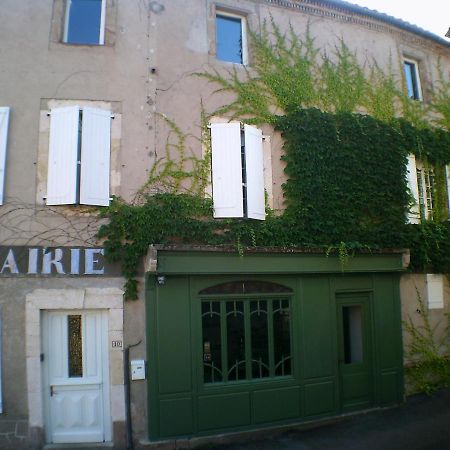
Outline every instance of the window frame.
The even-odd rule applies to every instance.
[[[10,119],[10,107],[4,107],[0,106],[0,205],[3,205],[5,196],[5,185],[6,175],[6,165],[8,146],[9,121]]]
[[[264,149],[264,143],[265,137],[259,128],[236,121],[230,122],[214,121],[209,124],[211,143],[211,183],[214,212],[214,218],[241,218],[259,220],[265,220],[266,216]]]
[[[289,380],[295,378],[294,343],[294,310],[293,293],[284,292],[282,293],[263,293],[241,294],[203,294],[199,295],[199,341],[198,346],[199,350],[199,381],[204,390],[214,389],[220,386],[230,386],[240,384],[249,384],[273,381]],[[228,339],[223,346],[223,340],[227,337],[226,303],[233,302],[243,302],[245,345],[244,351],[245,355],[245,368],[246,374],[245,378],[237,380],[228,380],[228,374],[219,381],[215,381],[209,382],[205,381],[204,366],[204,341],[202,304],[205,302],[217,302],[221,305],[219,314],[220,326],[221,360],[221,369],[223,373],[229,372],[228,361]],[[253,360],[251,340],[251,324],[250,326],[251,316],[250,305],[252,301],[267,301],[267,313],[272,310],[272,316],[269,321],[269,315],[267,315],[267,348],[268,354],[269,376],[252,378],[252,364]],[[289,324],[290,374],[275,375],[276,365],[274,360],[275,354],[275,349],[273,339],[273,307],[268,304],[278,300],[288,302],[289,318]]]
[[[419,70],[419,61],[410,58],[404,57],[403,60],[403,74],[405,82],[406,90],[408,98],[417,101],[423,101],[423,95],[421,85],[421,80]],[[413,96],[409,95],[408,83],[406,75],[406,65],[411,69]],[[416,95],[415,90],[417,91],[417,97]]]
[[[112,110],[89,106],[69,105],[71,106],[60,106],[50,109],[49,140],[48,144],[46,190],[44,198],[46,206],[71,205],[109,206],[111,198],[112,123],[113,115]],[[104,119],[109,118],[109,122],[105,123],[104,132],[108,131],[108,138],[99,146],[101,150],[98,155],[92,155],[87,151],[91,145],[92,135],[88,133],[87,138],[85,128],[93,129],[93,115],[99,115]],[[104,177],[99,189],[104,191],[100,197],[92,196],[99,193],[98,189],[91,190],[89,183],[96,172]],[[64,157],[69,164],[70,172],[66,170],[63,182],[56,175],[60,172],[52,167],[53,161],[61,165],[61,159],[64,163]],[[67,137],[68,131],[72,131],[72,140],[63,142],[69,147],[62,146],[60,141],[61,129]],[[66,114],[63,118],[63,129],[60,123],[56,122],[52,123],[52,114]],[[72,115],[71,122],[67,123],[67,113]],[[57,191],[61,196],[54,196]],[[68,130],[67,125],[74,127]],[[95,137],[99,137],[99,133],[95,133]],[[106,156],[102,159],[102,154],[107,156],[107,161]],[[88,166],[94,164],[93,168]],[[56,127],[52,131],[52,126]],[[100,158],[95,159],[100,154]]]
[[[73,45],[84,45],[101,46],[105,45],[105,33],[106,11],[106,0],[101,0],[100,28],[99,38],[97,43],[83,43],[69,42],[68,39],[69,27],[70,11],[70,7],[72,0],[67,0],[65,5],[64,18],[63,41],[64,44]]]
[[[434,192],[434,172],[432,166],[424,164],[423,161],[416,159],[416,173],[418,189],[418,202],[420,217],[427,220],[431,220],[433,217],[434,201],[435,203]]]
[[[214,19],[215,27],[215,54],[216,60],[224,63],[235,64],[244,66],[248,66],[248,49],[247,26],[247,17],[242,14],[226,11],[219,8],[216,8]],[[239,19],[241,24],[241,46],[242,62],[237,62],[229,61],[218,58],[217,51],[218,42],[217,29],[217,16],[234,19]]]

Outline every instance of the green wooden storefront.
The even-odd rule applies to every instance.
[[[237,253],[217,248],[182,248],[160,247],[155,255],[156,271],[146,273],[149,433],[152,440],[186,436],[200,436],[322,418],[355,410],[399,403],[403,397],[401,322],[399,292],[399,277],[404,268],[400,251],[353,256],[343,271],[338,258],[318,253],[276,252],[269,249],[256,249],[240,257]]]

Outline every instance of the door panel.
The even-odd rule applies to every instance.
[[[102,335],[106,332],[102,312],[49,312],[47,316],[44,346],[45,361],[47,361],[47,370],[48,438],[52,443],[103,442],[105,437],[104,422],[104,382],[103,363],[104,352]]]
[[[337,300],[337,321],[338,339],[339,373],[341,409],[345,411],[372,406],[372,386],[373,382],[372,371],[372,350],[371,335],[370,298],[368,293],[367,295],[338,295]]]

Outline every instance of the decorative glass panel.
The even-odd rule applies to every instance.
[[[224,382],[230,382],[292,375],[290,303],[287,298],[281,299],[263,299],[259,300],[251,299],[202,301],[202,332],[203,378],[205,383]]]
[[[263,378],[269,376],[269,351],[267,317],[267,301],[252,301],[250,304],[251,326],[252,360],[252,378]]]
[[[204,379],[204,383],[217,382],[222,381],[221,342],[220,309],[220,302],[214,301],[209,302],[202,302],[202,320],[203,342],[203,357]]]
[[[292,289],[276,283],[256,280],[239,280],[241,281],[236,281],[224,283],[209,287],[200,291],[200,295],[213,295],[236,294],[282,293],[288,293],[292,292]]]
[[[279,376],[290,375],[292,370],[291,367],[291,354],[290,331],[290,317],[289,300],[275,300],[273,303],[273,324],[274,346],[274,354],[275,376]]]
[[[363,363],[363,342],[362,325],[362,308],[359,304],[354,306],[344,306],[342,311],[343,315],[343,327],[344,349],[344,363],[346,364]]]
[[[82,319],[81,315],[68,315],[68,371],[69,377],[83,377],[83,366],[82,343]]]
[[[241,380],[246,378],[245,340],[244,309],[244,303],[241,301],[226,302],[227,328],[227,347],[228,353],[227,357],[228,365],[228,380],[233,381]]]

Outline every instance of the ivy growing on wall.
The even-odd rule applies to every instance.
[[[355,248],[411,248],[411,269],[450,273],[450,226],[448,218],[444,166],[450,162],[450,85],[443,75],[429,105],[409,99],[390,66],[386,74],[374,61],[362,66],[343,41],[328,53],[319,52],[308,30],[304,38],[299,37],[291,27],[285,35],[272,20],[264,25],[260,34],[251,33],[252,67],[246,71],[196,73],[215,84],[219,91],[229,91],[235,99],[210,114],[238,118],[252,124],[269,124],[281,132],[284,140],[284,158],[288,180],[283,187],[287,210],[278,216],[269,211],[265,221],[212,219],[212,201],[204,196],[210,163],[210,140],[206,126],[209,116],[203,112],[201,119],[202,132],[195,151],[189,150],[186,135],[169,118],[163,118],[169,130],[164,157],[157,160],[134,205],[129,205],[117,199],[102,213],[111,220],[100,229],[99,237],[103,239],[108,259],[122,262],[127,298],[137,298],[136,283],[137,267],[150,244],[163,243],[234,244],[241,253],[245,246],[293,246],[335,249],[347,258]],[[435,168],[435,209],[432,221],[424,221],[419,225],[406,224],[405,219],[412,202],[406,184],[406,157],[410,152]]]

